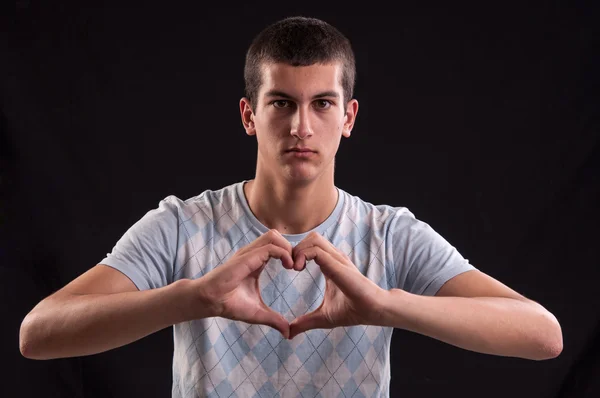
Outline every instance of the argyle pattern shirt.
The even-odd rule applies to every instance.
[[[214,317],[174,324],[173,397],[388,397],[390,380],[390,345],[393,328],[367,325],[312,330],[288,340],[271,327]],[[244,195],[242,181],[215,191],[209,190],[184,201],[172,195],[167,197],[129,228],[100,263],[116,268],[130,278],[140,290],[159,288],[182,278],[197,279],[225,262],[239,250],[269,230],[253,214]],[[448,279],[475,268],[447,241],[424,222],[419,220],[406,208],[371,204],[338,188],[338,202],[329,217],[315,229],[349,257],[362,274],[386,290],[397,288],[416,294],[434,295]],[[289,321],[318,307],[324,298],[325,278],[315,261],[309,261],[302,272],[284,269],[279,259],[270,259],[260,276],[259,287],[263,301]],[[283,236],[294,246],[311,232]]]

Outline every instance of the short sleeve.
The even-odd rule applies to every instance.
[[[162,287],[172,282],[174,265],[176,258],[178,235],[178,211],[175,198],[170,196],[159,202],[158,207],[147,212],[143,217],[130,227],[118,241],[112,250],[100,263],[115,268],[129,277],[139,290],[144,290]]]
[[[469,261],[460,254],[458,250],[428,224],[415,218],[411,212],[405,209],[398,212],[391,226],[393,264],[396,268],[398,279],[398,287],[413,294],[432,296],[436,294],[443,284],[453,277],[465,272],[476,269]]]

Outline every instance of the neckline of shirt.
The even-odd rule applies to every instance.
[[[331,214],[320,224],[311,230],[300,234],[282,234],[289,242],[298,242],[305,238],[310,233],[314,231],[323,234],[331,225],[337,221],[345,200],[344,191],[336,186],[338,193],[338,199],[335,207]],[[258,229],[262,233],[266,233],[269,229],[259,221],[251,210],[248,203],[243,190],[244,184],[250,180],[244,180],[238,183],[237,183],[235,188],[237,193],[238,199],[242,206],[248,218],[254,227]]]

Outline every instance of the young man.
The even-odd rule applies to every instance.
[[[269,397],[274,396],[388,396],[390,379],[389,348],[393,328],[404,328],[462,348],[489,354],[541,360],[558,356],[562,349],[562,331],[555,317],[539,305],[474,268],[446,240],[405,208],[371,204],[334,186],[334,159],[342,137],[349,138],[359,107],[353,96],[355,70],[353,52],[347,39],[333,27],[320,20],[298,17],[281,20],[262,31],[248,50],[245,69],[246,95],[239,103],[245,133],[256,136],[258,147],[256,177],[182,201],[173,195],[166,198],[127,231],[104,260],[35,307],[21,323],[20,350],[27,358],[42,359],[88,355],[120,347],[173,324],[174,328],[173,396]]]

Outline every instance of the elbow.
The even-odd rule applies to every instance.
[[[27,315],[23,320],[20,327],[19,338],[19,347],[21,355],[29,359],[34,359],[32,353],[32,332],[34,328],[32,322],[30,315]]]
[[[35,332],[37,329],[35,317],[30,314],[28,314],[21,323],[19,335],[19,347],[21,355],[26,358],[31,359],[43,359],[35,352],[38,351],[35,347],[37,346]]]
[[[545,328],[545,332],[540,335],[544,336],[540,338],[540,354],[537,360],[545,360],[557,358],[563,352],[563,339],[562,330],[559,322],[552,314],[548,313],[549,322]]]
[[[21,338],[19,344],[20,352],[22,356],[28,359],[36,359],[31,353],[30,345],[28,341]]]
[[[31,343],[30,342],[31,337],[30,336],[30,331],[29,322],[27,316],[21,323],[19,334],[19,347],[21,355],[27,358],[31,359],[30,348]]]
[[[547,343],[545,351],[545,355],[542,359],[544,360],[557,358],[562,353],[563,349],[563,344],[562,333],[559,328],[558,333],[557,331],[557,336],[553,338]]]
[[[554,342],[545,344],[539,352],[539,355],[534,359],[539,361],[553,359],[557,358],[562,352],[563,348],[562,341],[558,342]]]
[[[552,350],[549,351],[549,356],[546,358],[549,359],[557,358],[562,352],[563,349],[562,340],[559,345],[554,346]]]

